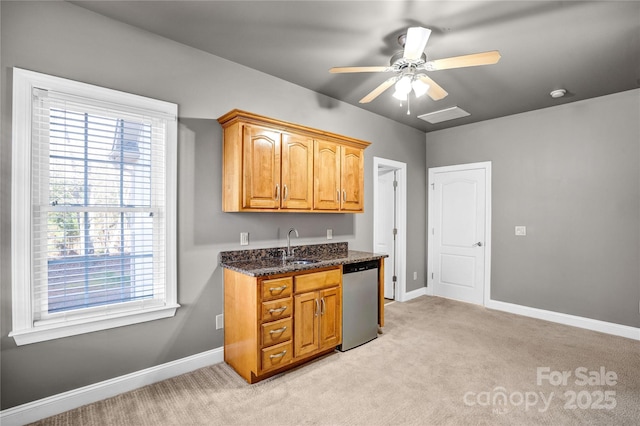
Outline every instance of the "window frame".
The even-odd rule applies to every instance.
[[[12,271],[12,330],[9,334],[18,346],[49,340],[150,321],[174,316],[179,305],[177,301],[177,128],[177,105],[167,102],[13,67],[12,170],[12,219],[11,223]],[[121,105],[124,110],[141,110],[150,111],[166,117],[165,158],[165,243],[165,296],[163,304],[132,310],[125,309],[128,302],[113,304],[114,309],[102,315],[82,316],[71,316],[71,319],[35,324],[33,290],[33,268],[32,199],[31,194],[32,172],[32,143],[31,136],[33,96],[34,87],[81,97],[99,104],[105,102]]]

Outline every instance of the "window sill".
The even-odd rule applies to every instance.
[[[141,312],[131,313],[123,313],[119,315],[80,321],[73,323],[54,324],[43,326],[34,327],[29,329],[17,331],[13,331],[9,333],[9,337],[13,337],[17,345],[20,346],[45,341],[103,330],[145,322],[165,318],[173,317],[177,309],[181,306],[173,303],[173,305],[150,309]]]

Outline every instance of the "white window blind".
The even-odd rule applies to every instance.
[[[115,326],[122,325],[123,316],[166,308],[176,308],[175,285],[175,242],[175,216],[172,212],[175,189],[175,159],[167,158],[168,139],[175,138],[175,116],[125,103],[128,95],[117,92],[116,101],[94,98],[31,84],[30,131],[31,152],[29,200],[30,208],[30,287],[24,292],[32,301],[27,330],[13,330],[16,335],[33,330],[55,328],[67,323],[74,324],[116,319]]]

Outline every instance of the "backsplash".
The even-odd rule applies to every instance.
[[[300,258],[315,258],[338,257],[344,257],[348,256],[348,242],[333,243],[309,245],[292,246],[292,249],[295,249],[295,257]],[[226,251],[220,252],[219,257],[219,262],[224,263],[244,261],[251,261],[269,258],[281,258],[283,254],[279,251],[284,247],[273,247],[275,248],[255,249],[246,250]]]

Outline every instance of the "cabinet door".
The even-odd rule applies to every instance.
[[[363,211],[364,207],[364,150],[359,148],[355,148],[347,146],[341,146],[341,153],[341,210],[352,211]]]
[[[281,195],[280,178],[280,162],[281,134],[270,129],[251,125],[245,125],[243,141],[243,208],[256,208],[275,209],[279,208]]]
[[[320,340],[319,344],[321,349],[338,346],[341,342],[342,315],[341,298],[341,289],[338,287],[320,291]]]
[[[282,186],[281,205],[282,208],[296,209],[312,209],[313,187],[313,140],[307,137],[284,133],[282,139],[282,161],[281,165],[282,169],[281,182]]]
[[[336,144],[320,140],[316,140],[314,144],[314,208],[320,210],[339,210],[340,204],[340,147]]]
[[[318,292],[309,292],[294,296],[294,356],[297,357],[316,351],[319,346],[319,307]]]

